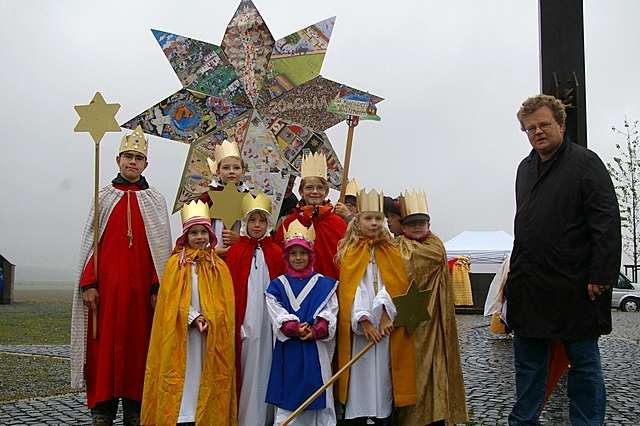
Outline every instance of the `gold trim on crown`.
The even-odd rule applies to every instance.
[[[308,154],[303,157],[300,171],[302,179],[309,177],[319,177],[327,180],[327,167],[326,158],[323,153],[314,153],[312,154]]]
[[[346,187],[345,196],[352,196],[357,197],[357,195],[360,189],[355,179],[349,179],[348,183]]]
[[[180,211],[181,215],[182,224],[195,217],[200,217],[210,219],[209,206],[205,203],[199,200],[196,200],[184,205]]]
[[[358,192],[356,197],[357,199],[357,206],[358,212],[375,212],[384,213],[384,196],[382,191],[378,192],[376,190],[372,190],[368,191],[363,189]]]
[[[148,146],[148,139],[144,138],[144,133],[141,125],[138,125],[131,134],[123,136],[118,152],[118,154],[128,151],[133,151],[142,154],[147,158]]]
[[[251,212],[255,210],[260,210],[270,215],[271,213],[271,202],[270,198],[266,196],[263,192],[258,192],[255,198],[252,194],[248,193],[243,197],[242,202],[242,212],[244,218]]]
[[[210,169],[213,174],[217,174],[217,166],[223,158],[232,157],[236,157],[241,159],[238,144],[234,141],[230,142],[225,139],[221,144],[217,144],[214,149],[214,161],[207,157],[207,161]]]
[[[311,243],[315,242],[315,231],[313,225],[308,228],[303,225],[297,219],[290,223],[288,227],[285,231],[284,238],[286,242],[292,239],[303,239]]]
[[[417,214],[422,214],[429,215],[429,211],[425,191],[406,191],[400,195],[399,200],[401,215],[402,219],[403,218],[410,215]]]

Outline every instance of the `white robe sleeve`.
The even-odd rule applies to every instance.
[[[319,313],[318,313],[317,317],[327,320],[329,324],[328,329],[328,336],[324,339],[319,340],[329,340],[334,338],[336,330],[338,309],[338,301],[336,293],[334,292],[327,303]]]
[[[361,281],[356,291],[352,308],[351,323],[353,332],[362,336],[363,332],[359,323],[364,317],[368,318],[370,322],[374,322],[370,308],[370,304],[371,296],[364,282]]]
[[[284,322],[293,320],[294,321],[299,321],[299,318],[295,315],[288,312],[276,299],[272,294],[265,293],[265,299],[268,312],[273,328],[274,334],[279,341],[287,341],[289,338],[283,334],[280,328]]]
[[[385,309],[392,322],[395,319],[397,312],[396,308],[391,297],[383,286],[375,297],[373,301],[372,309],[374,318],[378,319],[378,323],[382,316],[382,309]]]
[[[191,325],[195,319],[199,317],[202,314],[192,306],[190,304],[189,308],[188,321],[188,325]]]

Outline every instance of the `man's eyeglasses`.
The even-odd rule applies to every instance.
[[[550,129],[553,124],[553,123],[546,122],[535,126],[531,126],[524,129],[522,130],[530,136],[534,134],[535,134],[538,128],[544,132],[545,132]]]

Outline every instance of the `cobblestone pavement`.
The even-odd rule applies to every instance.
[[[461,315],[457,317],[468,406],[474,425],[505,425],[515,395],[512,347],[511,339],[493,335],[487,330],[488,320],[478,315]],[[605,425],[640,425],[640,406],[637,399],[640,394],[640,314],[613,312],[614,329],[612,335],[601,338],[600,345],[608,399]],[[0,425],[75,425],[90,424],[90,416],[86,408],[84,393],[0,403]],[[561,381],[543,413],[541,419],[544,425],[568,425],[568,400],[566,396],[566,379]],[[64,357],[68,357],[69,346],[12,346],[0,345],[0,352],[24,353]],[[121,409],[116,424],[122,424]]]
[[[88,409],[86,407],[86,400],[83,393],[59,396],[47,398],[39,398],[14,402],[0,405],[0,425],[53,425],[57,426],[66,425],[91,425],[91,420]],[[115,424],[122,425],[122,412],[121,406]]]
[[[512,339],[495,336],[487,330],[488,320],[478,316],[458,316],[460,335],[461,351],[468,406],[472,418],[478,425],[506,425],[508,415],[514,400],[515,390],[512,345]],[[640,406],[637,399],[640,394],[640,380],[637,375],[640,370],[640,314],[613,312],[614,331],[611,335],[602,337],[600,341],[601,356],[608,400],[605,425],[640,425]],[[566,393],[566,375],[560,382],[542,414],[541,422],[546,425],[569,425],[568,409],[569,403]]]

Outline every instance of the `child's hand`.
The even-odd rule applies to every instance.
[[[298,337],[302,340],[307,340],[311,335],[311,330],[309,324],[305,322],[306,323],[301,323],[299,326],[298,333]]]
[[[341,217],[346,220],[350,218],[352,214],[351,213],[347,206],[342,203],[338,202],[337,202],[334,208],[334,212]]]
[[[199,331],[202,333],[206,332],[208,328],[208,324],[204,316],[200,315],[195,320],[195,324]]]
[[[383,308],[383,312],[382,317],[380,323],[380,331],[381,335],[385,336],[389,336],[392,332],[394,329],[393,322],[390,318],[385,308]]]
[[[224,258],[229,250],[229,247],[216,247],[215,250],[216,253],[219,257]]]
[[[366,337],[368,341],[378,343],[382,340],[382,335],[376,329],[368,319],[366,319],[359,322],[359,324],[363,331],[364,336]]]
[[[88,307],[92,311],[96,311],[98,307],[99,303],[99,294],[97,288],[88,288],[82,292],[82,294],[84,305]]]
[[[223,229],[222,233],[222,237],[223,243],[226,247],[228,247],[232,245],[238,241],[240,237],[239,234],[232,230]]]

